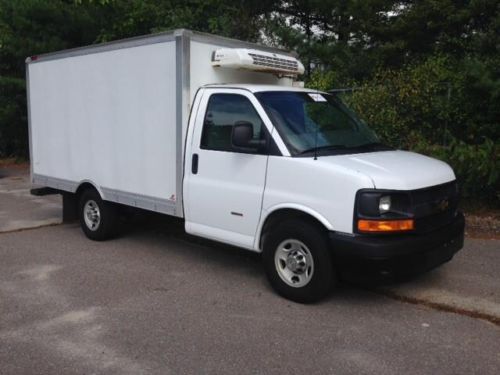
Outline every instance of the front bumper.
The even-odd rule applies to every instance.
[[[360,274],[364,276],[389,276],[402,277],[411,276],[428,271],[450,260],[463,246],[465,221],[462,213],[458,213],[453,222],[434,231],[422,234],[414,233],[394,236],[390,235],[377,236],[367,235],[348,235],[330,232],[329,237],[336,264],[343,275]]]

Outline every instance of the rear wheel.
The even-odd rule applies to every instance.
[[[302,303],[309,303],[317,301],[326,296],[332,288],[335,282],[335,274],[328,245],[324,232],[311,223],[295,219],[278,225],[266,235],[264,243],[264,260],[267,277],[275,290],[281,295],[288,299]]]
[[[111,203],[103,201],[97,191],[93,189],[87,189],[82,194],[79,201],[79,216],[81,228],[87,237],[92,240],[101,241],[114,237],[117,233],[117,217],[116,207]]]

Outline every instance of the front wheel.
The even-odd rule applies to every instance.
[[[327,241],[323,232],[311,223],[298,220],[289,220],[279,225],[266,235],[264,243],[264,261],[267,276],[273,288],[281,295],[288,299],[301,303],[309,303],[317,301],[326,296],[332,288],[335,282],[335,274]]]
[[[117,218],[116,207],[111,203],[103,201],[97,191],[92,189],[87,189],[81,195],[79,203],[79,210],[80,224],[83,231],[88,238],[97,241],[102,241],[114,237],[117,232]]]

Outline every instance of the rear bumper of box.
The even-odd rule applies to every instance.
[[[343,274],[361,273],[366,276],[369,274],[373,275],[410,276],[428,271],[450,260],[463,246],[465,221],[462,213],[458,213],[453,222],[437,230],[423,234],[409,234],[393,236],[346,235],[335,232],[330,232],[329,237],[336,264]]]

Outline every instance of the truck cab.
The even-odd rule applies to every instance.
[[[194,100],[186,138],[183,188],[185,227],[188,233],[263,253],[268,277],[277,291],[288,298],[302,302],[315,300],[327,293],[339,275],[353,269],[403,275],[431,269],[449,260],[463,245],[464,219],[458,208],[458,189],[453,170],[445,163],[419,154],[394,149],[381,143],[373,131],[333,95],[308,89],[282,86],[229,84],[205,86],[199,89]]]

